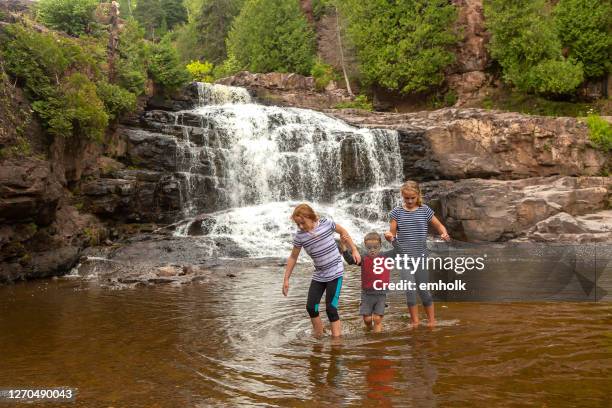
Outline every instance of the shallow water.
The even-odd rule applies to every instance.
[[[3,358],[0,367],[0,388],[68,386],[77,390],[76,402],[65,405],[73,407],[302,406],[368,406],[429,407],[483,406],[612,407],[612,304],[608,302],[590,303],[436,303],[439,324],[433,331],[425,327],[409,330],[403,298],[399,293],[390,296],[383,334],[365,333],[358,315],[359,291],[357,270],[348,268],[340,304],[344,336],[339,342],[327,337],[317,340],[310,337],[310,324],[304,305],[311,270],[300,265],[293,275],[288,299],[281,295],[282,267],[266,265],[245,269],[218,269],[216,282],[175,287],[163,286],[118,290],[104,289],[92,282],[64,279],[30,282],[0,288],[0,348]]]

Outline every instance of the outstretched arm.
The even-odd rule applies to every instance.
[[[445,241],[450,241],[450,237],[446,229],[442,223],[434,216],[431,217],[430,223],[435,230],[439,233],[441,238]]]
[[[396,236],[397,234],[397,226],[398,228],[397,222],[395,219],[391,219],[390,222],[390,227],[389,231],[385,232],[385,239],[390,242],[392,242]]]
[[[361,263],[362,262],[357,263],[351,253],[348,249],[345,243],[344,238],[345,237],[341,237],[340,243],[339,246],[340,252],[345,260],[349,265],[360,265]],[[362,257],[363,259],[363,254]]]
[[[346,229],[338,224],[337,223],[335,231],[341,235],[341,239],[350,246],[353,258],[356,264],[361,264],[361,257],[357,248],[352,239],[348,233]]]
[[[302,247],[294,246],[290,255],[287,261],[284,277],[282,292],[284,296],[287,296],[289,288],[289,280],[298,258]]]

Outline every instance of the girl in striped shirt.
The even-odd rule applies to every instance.
[[[433,327],[435,323],[434,307],[432,297],[429,291],[420,289],[420,283],[428,283],[427,258],[428,253],[426,242],[428,228],[429,224],[438,232],[443,240],[449,241],[450,237],[446,229],[434,215],[434,211],[428,206],[423,203],[422,195],[418,183],[411,181],[405,181],[400,190],[403,200],[403,205],[392,210],[390,214],[390,231],[385,233],[385,238],[389,241],[396,237],[398,246],[398,255],[421,258],[421,262],[415,271],[400,269],[401,280],[416,281],[416,292],[418,292],[426,312],[428,320],[428,326]],[[416,302],[416,294],[414,290],[406,290],[406,298],[412,325],[416,327],[419,323],[418,310]]]
[[[282,291],[284,296],[287,296],[289,288],[289,279],[296,263],[302,247],[304,248],[313,261],[315,269],[309,289],[306,308],[310,316],[315,337],[320,337],[323,333],[323,325],[319,315],[319,304],[324,291],[326,294],[326,313],[331,324],[332,337],[337,337],[341,336],[341,327],[338,312],[338,305],[344,268],[341,256],[334,238],[334,232],[339,233],[344,241],[350,245],[353,256],[358,263],[361,259],[358,250],[345,229],[331,220],[324,218],[319,218],[312,208],[306,204],[300,204],[295,209],[292,215],[292,219],[296,224],[298,228],[293,241],[293,248],[286,265]]]

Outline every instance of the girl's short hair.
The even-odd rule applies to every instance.
[[[417,182],[410,180],[406,181],[400,188],[400,194],[404,194],[402,193],[410,191],[417,193],[417,205],[422,207],[423,203],[423,199],[421,190],[419,185]]]
[[[302,203],[304,204],[300,204],[295,208],[291,217],[291,219],[295,221],[295,218],[299,216],[300,217],[309,219],[313,221],[317,221],[319,218],[318,216],[312,208],[308,204]]]

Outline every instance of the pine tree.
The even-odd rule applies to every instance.
[[[315,52],[315,36],[313,31],[302,12],[298,0],[247,0],[239,15],[234,21],[227,40],[228,58],[234,66],[247,69],[253,72],[294,72],[308,75],[314,62]]]
[[[203,0],[201,8],[196,19],[196,29],[198,40],[202,47],[202,59],[217,64],[221,62],[227,57],[227,53],[225,40],[231,27],[231,23],[238,14],[245,0]]]

